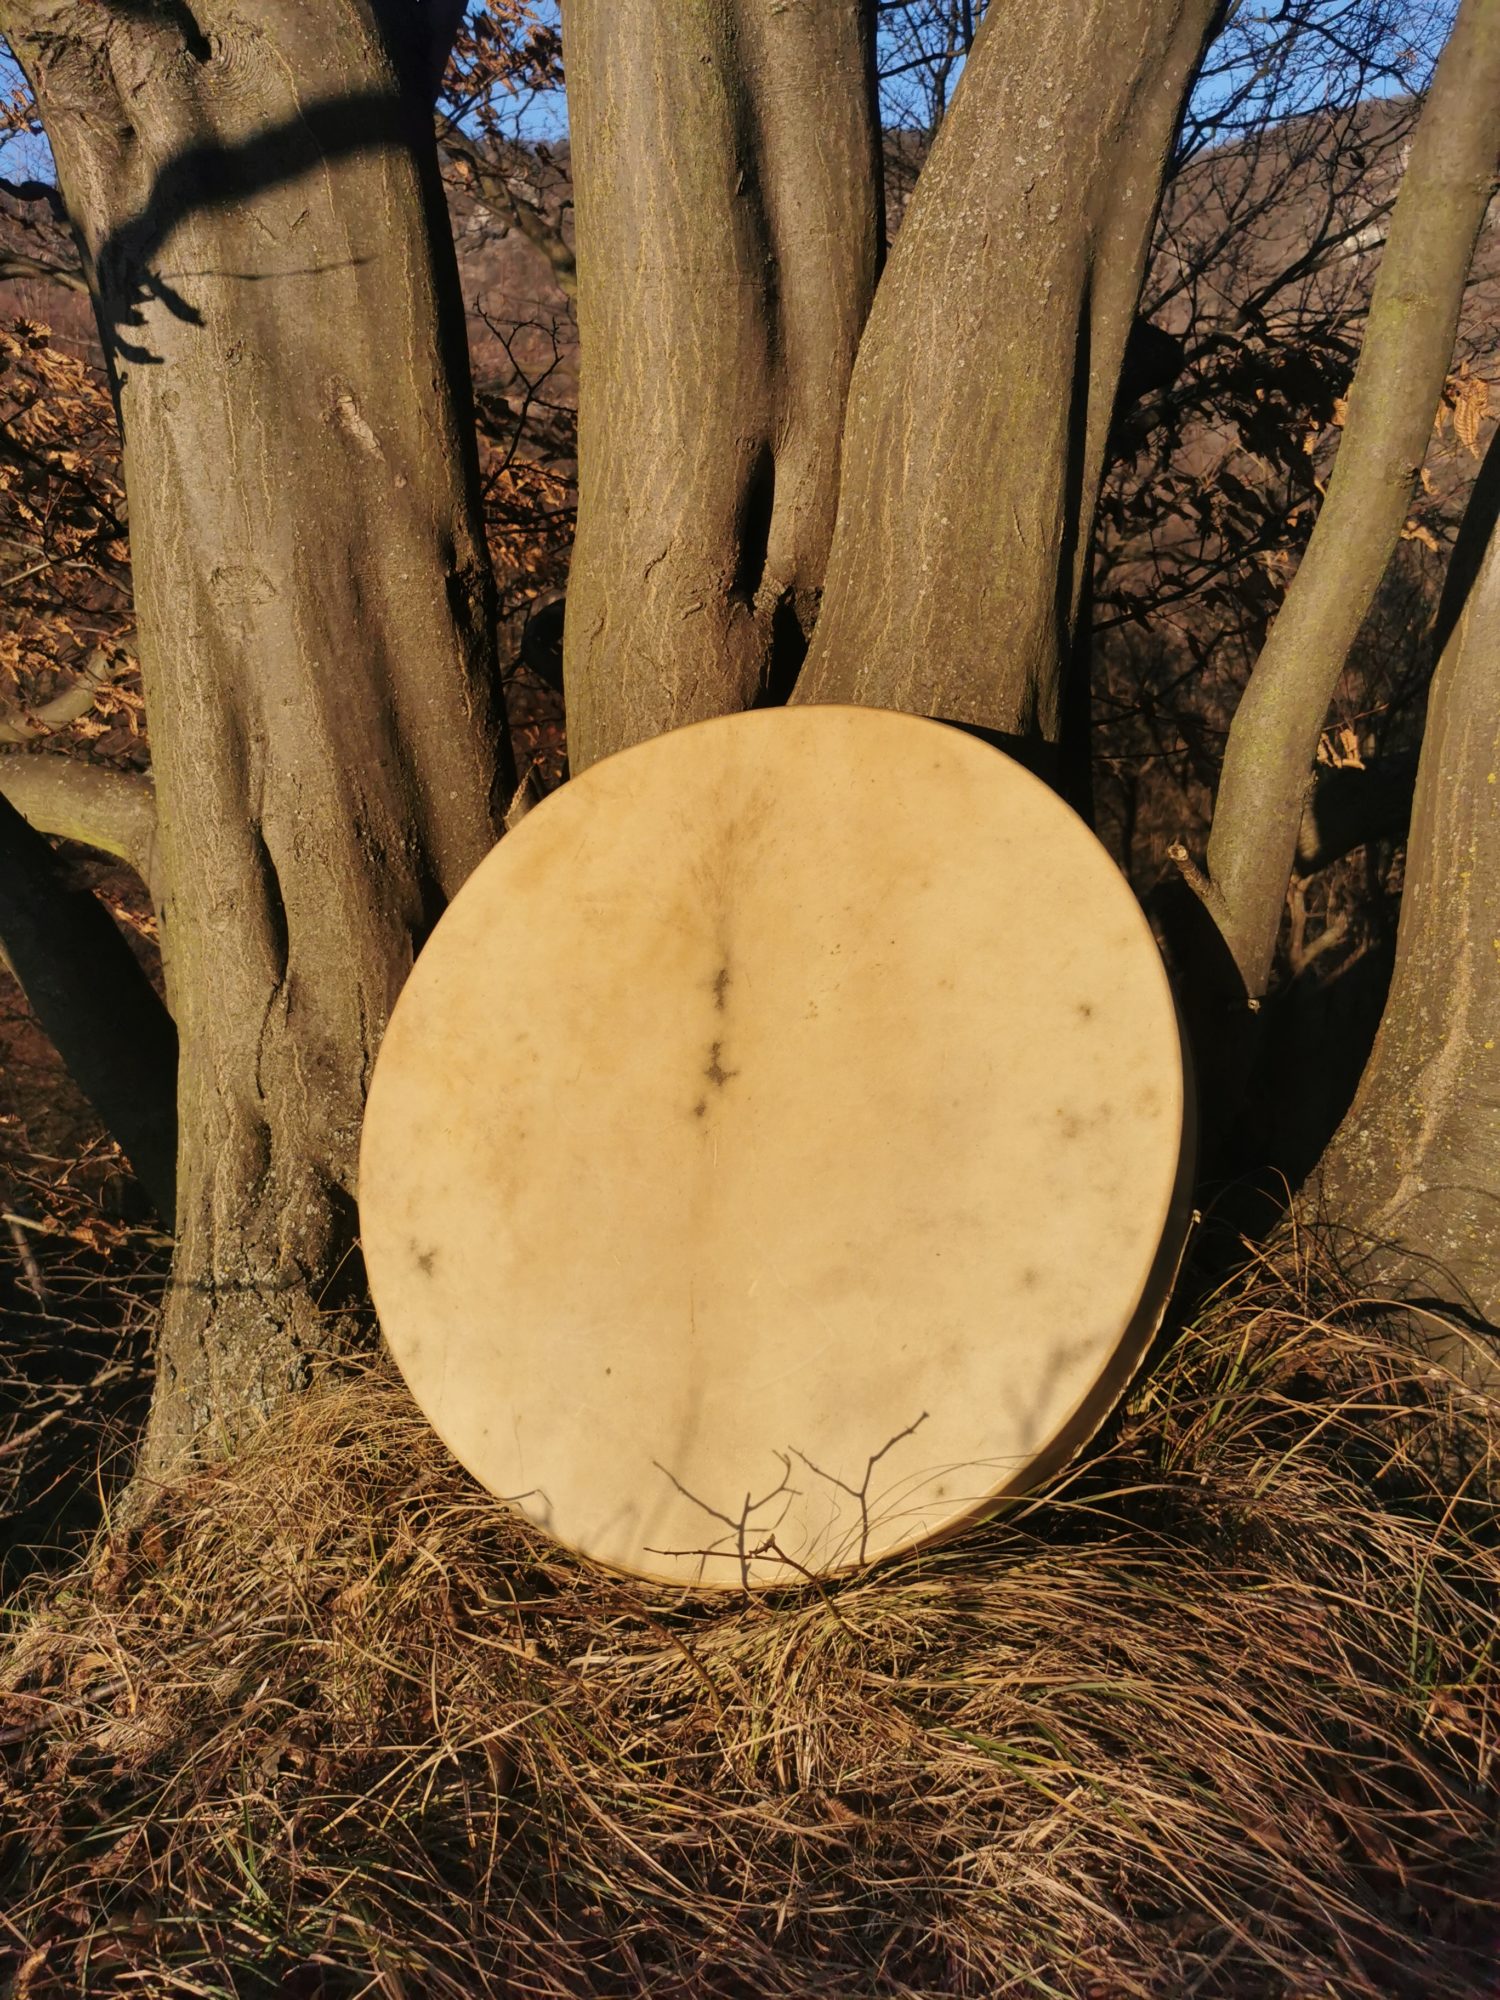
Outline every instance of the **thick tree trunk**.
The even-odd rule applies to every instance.
[[[866,0],[787,6],[784,0],[699,0],[679,7],[654,0],[565,0],[564,19],[572,130],[580,321],[579,530],[571,565],[565,647],[570,759],[574,768],[676,725],[783,697],[800,666],[817,605],[833,524],[847,380],[878,272],[882,244],[878,131],[873,92],[873,6]]]
[[[851,385],[838,516],[822,611],[797,700],[870,702],[975,725],[1007,738],[1045,768],[1062,732],[1066,674],[1076,645],[1105,445],[1173,134],[1214,13],[1214,0],[1086,0],[1078,6],[1038,8],[1031,0],[994,0],[920,179],[872,312]]]
[[[1500,1327],[1500,529],[1500,443],[1492,441],[1454,553],[1438,629],[1447,634],[1431,691],[1410,830],[1395,971],[1381,1027],[1354,1103],[1309,1193],[1336,1229],[1351,1266],[1363,1282],[1407,1296],[1451,1300],[1492,1325]],[[1479,1370],[1500,1381],[1500,1364]]]
[[[36,90],[116,373],[125,446],[141,651],[151,723],[172,1002],[181,1040],[178,1256],[162,1334],[147,1470],[191,1449],[225,1446],[356,1335],[355,1164],[366,1081],[388,1011],[425,932],[492,840],[498,757],[490,577],[478,512],[462,323],[426,101],[402,80],[429,69],[398,41],[415,17],[395,0],[207,0],[158,8],[5,0],[0,19]]]

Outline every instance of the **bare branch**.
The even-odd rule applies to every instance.
[[[86,715],[95,705],[102,690],[113,680],[123,664],[121,658],[96,648],[88,657],[76,683],[39,708],[0,715],[0,743],[25,744],[44,738]],[[13,576],[5,581],[12,584],[23,579]],[[22,575],[37,573],[33,569]]]
[[[33,179],[16,182],[0,176],[0,191],[19,202],[45,202],[55,220],[64,223],[68,220],[66,207],[60,191],[55,185]]]
[[[1185,843],[1179,839],[1168,845],[1166,852],[1186,884],[1222,928],[1225,916],[1223,903],[1209,878],[1193,859]]]
[[[547,259],[558,286],[569,299],[577,297],[576,255],[557,226],[538,207],[516,191],[512,176],[502,164],[486,156],[481,148],[456,128],[443,136],[443,151],[466,165],[484,202],[511,222]]]
[[[68,289],[86,294],[88,290],[87,282],[81,272],[50,263],[21,253],[6,250],[0,252],[0,280],[35,279],[56,283]]]
[[[155,853],[156,811],[153,785],[146,776],[109,769],[57,754],[0,753],[0,796],[6,797],[38,832],[73,841],[125,861],[150,887]]]
[[[1489,0],[1464,0],[1420,121],[1372,299],[1364,348],[1350,397],[1344,438],[1312,539],[1231,725],[1208,849],[1209,874],[1223,903],[1225,938],[1252,996],[1266,990],[1320,730],[1346,659],[1400,535],[1449,364],[1468,267],[1492,191],[1500,141],[1500,10]]]

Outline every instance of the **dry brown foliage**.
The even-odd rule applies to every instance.
[[[0,721],[16,726],[71,686],[95,650],[118,656],[117,667],[68,730],[67,745],[128,765],[145,763],[144,712],[133,656],[133,613],[118,428],[102,372],[37,321],[18,319],[0,325],[0,593],[6,608],[0,627]]]
[[[691,1597],[644,1588],[573,1559],[472,1486],[388,1374],[355,1377],[294,1409],[238,1459],[163,1493],[142,1524],[102,1536],[85,1566],[19,1620],[3,1676],[5,1943],[16,2000],[109,1991],[173,1995],[993,1995],[1476,1996],[1492,1989],[1498,1937],[1495,1409],[1419,1359],[1359,1304],[1262,1274],[1178,1336],[1090,1463],[1040,1501],[944,1551],[778,1598]]]

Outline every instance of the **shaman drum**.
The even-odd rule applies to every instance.
[[[944,1535],[1067,1460],[1119,1395],[1159,1321],[1185,1229],[1185,1075],[1174,1005],[1152,935],[1128,886],[1095,838],[1043,782],[959,729],[870,708],[808,705],[689,725],[597,764],[535,809],[477,870],[438,925],[397,1003],[374,1075],[363,1138],[360,1196],[365,1257],[384,1334],[418,1405],[472,1475],[564,1542],[604,1564],[688,1586],[783,1583],[860,1564]]]

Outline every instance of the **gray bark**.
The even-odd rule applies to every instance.
[[[975,725],[1001,736],[1045,768],[1063,732],[1065,678],[1078,640],[1098,485],[1126,340],[1133,322],[1172,137],[1215,10],[1212,0],[1090,0],[1076,6],[1038,8],[1029,0],[994,0],[921,177],[871,314],[851,386],[838,517],[821,616],[796,699],[869,702]]]
[[[579,524],[569,583],[565,670],[572,768],[663,730],[786,694],[814,619],[833,525],[847,381],[882,255],[879,161],[869,0],[822,0],[816,8],[769,0],[704,0],[665,8],[656,0],[565,0],[580,328]]]
[[[1494,440],[1470,501],[1440,613],[1440,631],[1447,635],[1432,686],[1413,806],[1394,976],[1377,1039],[1353,1105],[1309,1190],[1309,1204],[1334,1226],[1351,1270],[1363,1284],[1405,1295],[1449,1300],[1500,1327],[1500,828],[1500,440]],[[1482,1373],[1500,1381],[1492,1347]]]
[[[178,1254],[161,1336],[147,1469],[197,1448],[223,1448],[360,1334],[354,1208],[357,1146],[366,1080],[391,1005],[423,936],[497,833],[493,798],[510,796],[496,706],[489,568],[481,532],[461,312],[430,127],[430,53],[397,0],[198,0],[188,8],[5,0],[0,23],[30,77],[52,145],[117,382],[132,530],[140,648],[152,734],[171,998],[181,1040]]]

